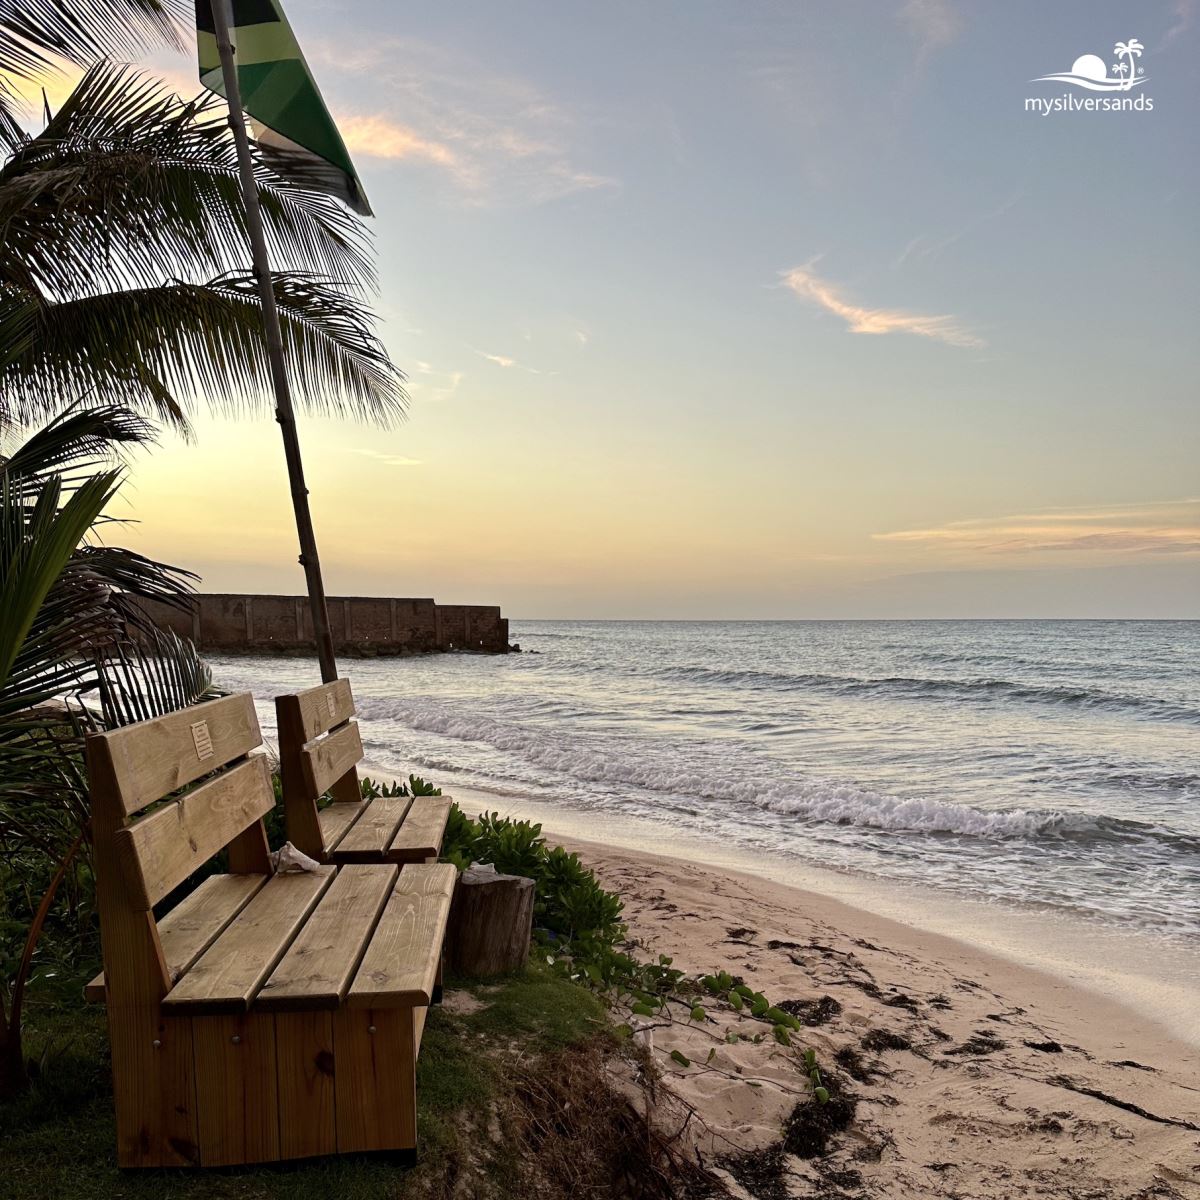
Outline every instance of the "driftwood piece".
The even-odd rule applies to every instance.
[[[471,977],[491,977],[520,969],[527,962],[531,940],[535,890],[534,881],[524,877],[500,874],[489,864],[472,864],[463,873],[456,888],[447,929],[446,946],[448,963],[455,973]]]

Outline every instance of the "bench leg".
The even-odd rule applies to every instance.
[[[280,1158],[279,1117],[275,1023],[272,1014],[254,1013],[238,1016],[199,1016],[192,1019],[196,1069],[197,1109],[201,1165],[206,1167],[274,1161]]]
[[[416,1151],[416,1029],[413,1008],[375,1010],[342,1008],[333,1015],[334,1042],[336,1063],[335,1076],[337,1151],[343,1153],[378,1151]]]
[[[115,1011],[110,1005],[109,1019],[117,1134],[117,1161],[121,1168],[144,1167],[152,1168],[194,1166],[199,1162],[191,1024],[163,1019],[154,1005],[140,1012]]]
[[[284,1160],[334,1154],[336,1150],[333,1013],[327,1012],[278,1013],[275,1017],[279,1089],[280,1155]]]
[[[443,1001],[444,986],[444,953],[439,954],[437,970],[431,994],[431,1003],[434,1005],[441,1005]]]

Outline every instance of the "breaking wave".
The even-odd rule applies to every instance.
[[[793,779],[777,782],[724,773],[719,769],[697,771],[692,763],[675,765],[661,752],[650,759],[610,752],[622,745],[616,738],[597,740],[581,737],[560,740],[537,731],[477,715],[468,715],[428,705],[388,700],[370,700],[361,705],[366,716],[400,721],[411,729],[459,741],[480,743],[583,783],[634,787],[647,792],[720,802],[744,811],[748,807],[819,823],[913,833],[952,834],[982,838],[1031,838],[1046,835],[1114,837],[1096,818],[1052,810],[985,810],[966,805],[924,798],[903,798],[847,784]]]
[[[1157,697],[1142,697],[1082,687],[1025,684],[1001,679],[960,679],[893,676],[876,678],[818,673],[789,673],[759,670],[717,669],[695,666],[671,666],[652,670],[654,677],[689,683],[785,691],[823,690],[841,695],[875,695],[888,699],[1006,701],[1054,704],[1091,709],[1133,713],[1161,720],[1174,720],[1200,724],[1200,710]]]

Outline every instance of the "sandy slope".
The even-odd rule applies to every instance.
[[[809,892],[714,868],[565,838],[553,838],[575,849],[625,899],[631,932],[652,953],[668,953],[687,971],[729,970],[775,1002],[826,1000],[796,1043],[810,1046],[858,1101],[855,1121],[820,1159],[784,1158],[783,1193],[753,1184],[744,1194],[761,1196],[1010,1198],[1028,1196],[1133,1200],[1200,1196],[1200,1054],[1117,1004],[953,941],[871,915]],[[697,1110],[690,1125],[707,1160],[778,1144],[781,1122],[806,1091],[795,1053],[773,1042],[726,1044],[728,1016],[701,1026],[659,1025],[649,1033],[670,1087]],[[879,1042],[878,1030],[902,1040],[908,1049],[865,1049]],[[671,1049],[679,1049],[695,1064],[711,1063],[681,1069],[668,1058]]]

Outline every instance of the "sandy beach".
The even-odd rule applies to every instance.
[[[820,1064],[856,1102],[853,1122],[819,1159],[785,1156],[784,1193],[739,1186],[736,1169],[727,1176],[735,1196],[921,1197],[991,1200],[1036,1196],[1076,1200],[1164,1200],[1200,1198],[1200,1047],[1180,1033],[1182,986],[1162,1011],[1174,1015],[1174,1029],[1146,1016],[1131,987],[1131,1003],[953,937],[844,902],[828,894],[764,878],[768,863],[751,872],[689,855],[701,847],[652,839],[644,828],[640,844],[669,853],[632,849],[629,827],[607,842],[579,836],[577,822],[531,811],[527,802],[469,789],[454,789],[468,812],[492,808],[544,819],[547,839],[577,851],[607,887],[621,892],[631,936],[645,957],[667,954],[686,972],[728,971],[800,1017],[806,1026],[789,1051],[772,1040],[726,1042],[726,1031],[746,1027],[715,1007],[704,1024],[637,1020],[671,1091],[693,1112],[686,1130],[706,1164],[742,1164],[743,1175],[780,1137],[781,1125],[806,1090],[796,1050],[814,1048]],[[690,1061],[686,1069],[670,1058],[675,1049]]]
[[[960,941],[928,933],[810,892],[702,864],[550,835],[578,852],[606,884],[623,894],[631,934],[649,953],[669,953],[685,971],[728,969],[777,1003],[791,1000],[808,1027],[796,1042],[813,1048],[858,1100],[855,1121],[823,1159],[788,1159],[789,1189],[796,1195],[989,1198],[1020,1197],[1200,1197],[1200,1052],[1123,1006],[1080,988],[980,951]],[[657,1025],[650,1034],[669,1086],[696,1110],[700,1148],[711,1159],[770,1146],[805,1085],[792,1053],[770,1042],[727,1044],[722,1018],[699,1027]],[[698,1065],[717,1050],[707,1067],[680,1068],[668,1058],[674,1048]]]

